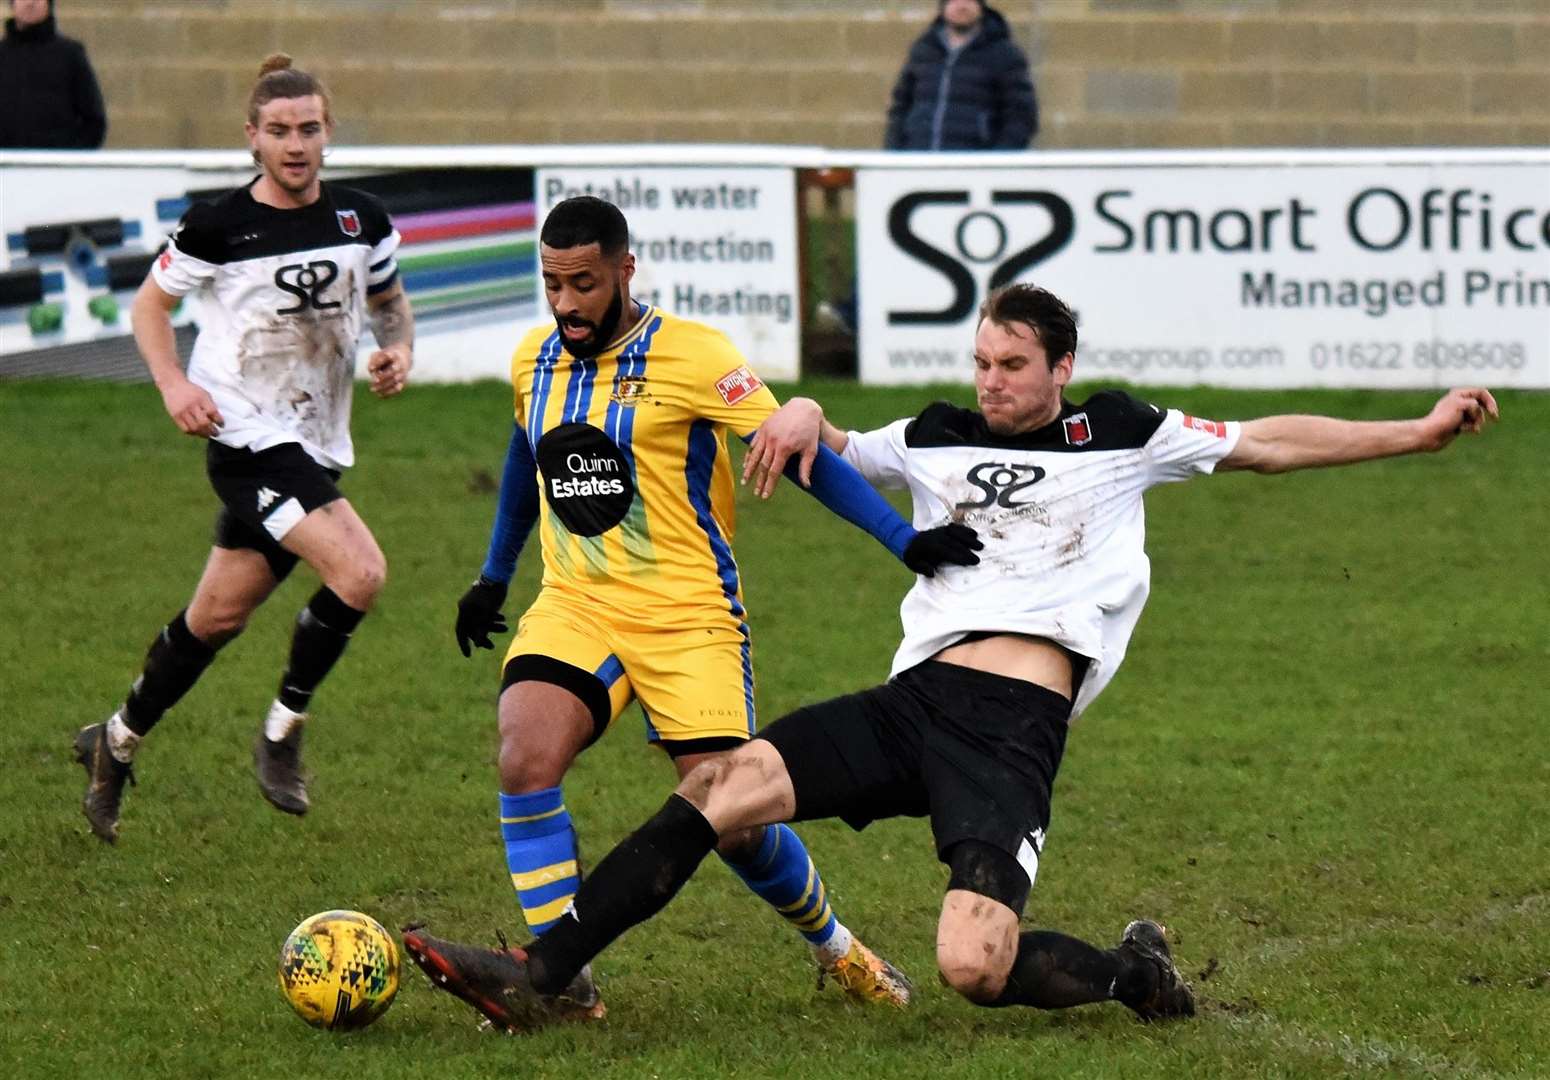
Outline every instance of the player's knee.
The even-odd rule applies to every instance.
[[[530,725],[509,723],[503,718],[500,728],[499,768],[502,790],[510,794],[526,794],[560,785],[572,759],[571,755],[555,740],[545,738]]]
[[[191,634],[211,649],[218,650],[241,634],[246,626],[251,611],[237,605],[198,605],[189,609],[184,619]]]
[[[348,593],[335,589],[347,603],[358,610],[365,611],[370,609],[385,585],[387,577],[386,560],[379,551],[374,551],[354,561],[347,576],[345,587]]]
[[[245,616],[231,619],[229,622],[198,636],[203,643],[213,650],[219,650],[236,638],[243,632],[247,624],[247,620]]]
[[[676,790],[680,796],[702,811],[707,808],[712,792],[725,775],[725,757],[705,761],[696,766],[684,776]]]
[[[940,975],[943,983],[971,1001],[980,1004],[987,1004],[996,1000],[1004,990],[1009,972],[1008,967],[1000,961],[994,942],[967,937],[950,941],[938,941],[937,958]]]

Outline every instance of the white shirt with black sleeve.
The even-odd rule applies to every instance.
[[[301,209],[279,209],[254,201],[249,186],[189,208],[151,271],[158,286],[173,297],[197,293],[199,329],[187,374],[190,380],[211,394],[225,421],[216,439],[225,445],[257,451],[294,441],[325,468],[342,469],[354,464],[349,424],[356,350],[363,328],[367,297],[392,287],[398,272],[395,254],[401,239],[380,202],[370,194],[324,182],[319,200]]]
[[[1073,705],[1073,720],[1094,700],[1118,669],[1150,588],[1150,566],[1144,547],[1143,493],[1152,486],[1210,473],[1238,442],[1238,423],[1196,419],[1176,410],[1164,410],[1117,391],[1103,391],[1078,406],[1064,401],[1058,420],[1017,437],[992,434],[981,413],[938,402],[918,415],[866,433],[849,432],[844,457],[876,486],[911,490],[914,527],[923,530],[956,521],[973,527],[984,545],[977,567],[943,566],[934,577],[919,577],[900,607],[904,637],[892,663],[895,676],[975,632],[1014,632],[1047,638],[1088,659]]]

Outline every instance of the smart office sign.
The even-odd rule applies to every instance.
[[[1550,387],[1550,164],[1389,166],[1067,168],[930,170],[864,169],[857,176],[862,380],[871,383],[958,381],[970,377],[976,311],[987,290],[1015,280],[1041,284],[1066,299],[1080,314],[1077,376],[1152,383],[1271,387],[1296,386],[1426,387],[1476,382],[1499,387]]]
[[[799,331],[797,315],[797,243],[794,170],[786,167],[699,167],[541,168],[537,178],[538,229],[554,204],[576,195],[593,195],[617,204],[628,220],[636,263],[632,295],[675,314],[703,321],[725,332],[762,377],[793,380],[799,373]]]

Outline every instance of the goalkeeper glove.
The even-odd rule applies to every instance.
[[[923,576],[932,577],[939,568],[947,564],[963,566],[978,565],[979,559],[975,552],[983,549],[983,545],[972,528],[958,522],[916,533],[904,550],[902,560],[909,569]]]
[[[503,613],[499,610],[506,599],[508,588],[506,583],[491,581],[481,575],[458,601],[455,633],[458,646],[465,657],[471,657],[471,646],[487,649],[495,648],[490,639],[490,633],[505,633],[508,629]]]

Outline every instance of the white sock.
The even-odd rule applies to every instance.
[[[114,713],[108,721],[106,726],[107,744],[112,756],[121,763],[127,763],[131,761],[141,739],[140,735],[130,730],[123,719],[121,710]]]
[[[270,741],[277,742],[281,741],[294,730],[300,729],[308,714],[293,712],[276,699],[271,705],[264,724],[264,737]]]
[[[835,928],[829,939],[821,944],[812,944],[811,948],[823,967],[832,967],[847,955],[853,943],[853,935],[845,925],[836,920]]]

